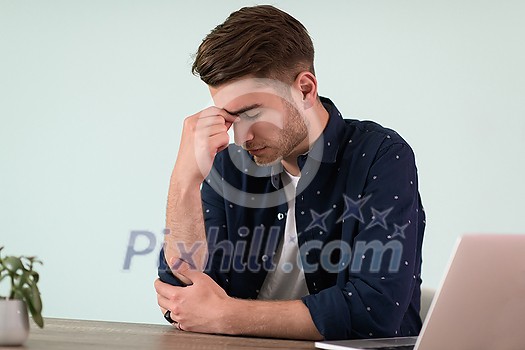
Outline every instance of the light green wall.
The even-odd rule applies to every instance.
[[[30,1],[0,0],[0,245],[5,245],[8,254],[36,254],[46,262],[40,269],[45,316],[143,322],[161,322],[152,283],[156,275],[156,253],[133,258],[129,271],[122,270],[131,230],[153,231],[160,243],[168,181],[178,148],[182,119],[211,104],[206,86],[190,74],[191,56],[206,33],[239,6],[255,4],[247,1],[200,1],[196,3],[172,1]],[[521,1],[477,1],[365,0],[361,1],[277,1],[273,3],[301,20],[311,32],[317,52],[316,65],[321,94],[331,97],[346,117],[375,120],[402,133],[416,151],[420,178],[420,188],[428,218],[424,255],[424,284],[434,288],[438,284],[457,235],[468,232],[525,233],[525,225],[521,218],[525,193],[525,102],[525,44],[525,4]],[[145,248],[149,242],[144,237],[136,243],[137,249]]]

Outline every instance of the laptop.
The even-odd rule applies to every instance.
[[[409,349],[421,350],[474,349],[521,350],[525,349],[525,235],[513,235],[473,234],[460,237],[457,242],[443,279],[435,295],[419,336],[415,337],[330,341],[315,342],[315,346],[320,349],[337,350],[382,349],[404,350]]]

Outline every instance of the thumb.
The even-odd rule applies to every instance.
[[[185,277],[185,279],[190,281],[190,283],[184,282],[188,284],[193,284],[198,277],[202,272],[192,265],[185,261],[179,258],[171,258],[170,261],[171,270],[175,273]]]

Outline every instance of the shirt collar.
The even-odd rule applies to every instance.
[[[329,99],[324,97],[320,97],[321,102],[329,114],[328,122],[322,134],[314,143],[308,155],[314,158],[315,160],[327,163],[333,163],[336,161],[341,138],[344,132],[344,121],[341,114],[333,102]]]
[[[309,152],[305,155],[301,155],[298,159],[298,163],[301,169],[306,162],[308,157],[320,162],[329,163],[333,163],[336,161],[341,138],[344,131],[344,121],[341,114],[333,102],[329,99],[324,97],[320,97],[321,102],[329,114],[328,122],[319,138],[314,142]],[[271,167],[271,180],[274,187],[276,188],[280,188],[280,175],[284,169],[280,162]]]

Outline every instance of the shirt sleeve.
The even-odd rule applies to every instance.
[[[174,276],[169,266],[166,261],[164,253],[164,248],[162,248],[159,255],[158,270],[158,274],[159,278],[162,282],[170,284],[176,286],[185,286],[185,284],[181,282],[178,278]]]
[[[421,323],[418,313],[419,302],[413,303],[420,283],[421,250],[424,216],[421,207],[417,185],[417,172],[413,152],[406,143],[391,143],[378,151],[361,186],[362,190],[356,198],[350,198],[351,194],[345,192],[345,200],[358,206],[359,211],[352,211],[343,222],[342,240],[351,247],[347,268],[339,272],[337,285],[301,298],[309,310],[316,327],[325,339],[339,339],[400,336],[419,332],[404,328],[403,318],[414,317],[416,323]],[[348,179],[348,186],[355,186],[355,179]]]

